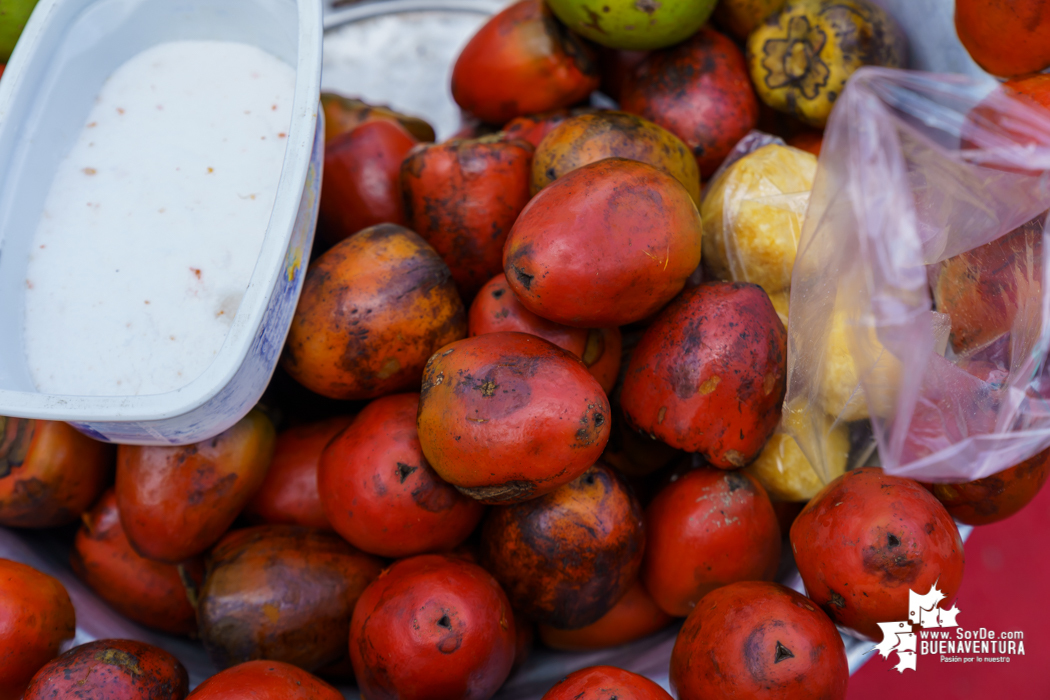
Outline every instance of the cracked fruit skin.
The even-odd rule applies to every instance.
[[[457,59],[451,77],[451,91],[456,104],[486,123],[503,124],[516,117],[568,107],[584,99],[599,86],[600,79],[596,51],[584,41],[564,27],[542,0],[521,0],[492,17],[469,41]]]
[[[472,304],[468,316],[468,332],[470,337],[502,331],[510,331],[526,333],[543,338],[581,358],[591,374],[597,379],[607,395],[612,391],[620,367],[622,344],[622,335],[618,327],[599,329],[584,329],[567,326],[543,319],[525,308],[510,289],[505,274],[500,273],[482,288]]]
[[[263,482],[274,452],[275,430],[267,416],[256,408],[233,426],[216,437],[185,447],[119,445],[115,491],[123,529],[132,547],[142,556],[155,561],[176,565],[204,552],[223,536]]]
[[[557,683],[543,696],[542,700],[672,700],[670,695],[654,682],[643,676],[613,666],[591,666],[568,675]]]
[[[906,61],[906,46],[903,33],[890,15],[870,0],[794,0],[766,19],[747,39],[747,59],[751,78],[760,99],[775,110],[792,115],[811,126],[824,128],[835,102],[841,95],[847,81],[858,68],[865,65],[902,68]]]
[[[747,64],[741,51],[728,37],[709,28],[705,28],[683,43],[670,49],[651,53],[626,75],[621,86],[621,110],[642,116],[676,135],[692,150],[702,177],[711,176],[740,139],[758,124],[759,104],[748,75]]]
[[[447,264],[463,299],[468,303],[489,279],[502,270],[502,253],[506,238],[515,220],[530,199],[529,180],[534,147],[526,141],[505,139],[501,134],[475,139],[457,139],[437,144],[420,145],[408,153],[401,165],[400,179],[409,226],[432,246]]]
[[[499,581],[515,609],[539,623],[565,629],[577,629],[596,622],[610,611],[636,581],[645,548],[645,535],[640,504],[625,484],[609,466],[597,463],[573,481],[542,497],[491,511],[482,528],[479,562]]]
[[[214,665],[221,670],[254,659],[283,661],[312,672],[345,657],[350,618],[363,589],[380,574],[382,563],[377,557],[357,551],[334,533],[291,525],[266,525],[232,531],[217,544],[208,557],[205,582],[201,589],[198,610],[201,639]]]
[[[808,503],[791,527],[790,538],[799,572],[810,598],[836,623],[872,640],[882,639],[878,622],[909,621],[909,590],[925,595],[935,583],[945,597],[940,607],[946,608],[954,599],[962,580],[964,564],[963,544],[956,525],[943,505],[916,481],[884,474],[880,468],[867,467],[850,471],[830,483]]]
[[[515,658],[516,634],[514,616],[506,596],[493,577],[479,566],[445,555],[424,555],[397,561],[366,589],[355,608],[349,637],[350,655],[356,679],[365,700],[429,700],[433,698],[461,698],[465,700],[486,700],[496,693],[509,674]]]
[[[58,655],[60,646],[75,637],[75,612],[67,591],[58,580],[27,565],[7,559],[0,559],[0,700],[18,700],[31,679],[38,670]]]
[[[447,265],[420,236],[401,226],[384,224],[365,229],[332,247],[310,265],[281,360],[283,368],[303,386],[326,397],[345,400],[368,399],[417,387],[427,359],[439,348],[466,335],[466,313]]]
[[[424,374],[417,423],[422,452],[440,477],[474,498],[492,504],[512,503],[541,496],[576,478],[598,460],[608,440],[610,408],[606,395],[580,359],[543,339],[522,333],[500,332],[470,338],[445,346],[428,361]]]
[[[628,425],[675,448],[703,454],[712,465],[728,470],[744,466],[757,457],[779,422],[786,386],[786,331],[766,293],[759,286],[747,283],[709,282],[684,292],[653,321],[634,350],[625,377],[621,400]]]
[[[187,671],[175,656],[157,647],[133,640],[106,639],[77,646],[44,666],[33,678],[22,700],[52,700],[57,697],[66,700],[183,700],[190,689]]]
[[[772,700],[841,700],[845,699],[849,675],[848,662],[842,638],[829,618],[806,597],[777,583],[761,582],[738,582],[723,587],[707,595],[688,617],[675,642],[670,662],[670,682],[678,700],[704,700],[708,698],[760,698]]]
[[[364,551],[386,557],[397,558],[430,552],[452,550],[470,535],[484,514],[484,506],[439,478],[427,461],[420,448],[416,423],[420,394],[408,393],[378,398],[365,407],[350,426],[333,439],[322,454],[318,476],[322,504],[333,527],[347,541]]]
[[[194,558],[181,566],[187,581],[180,574],[180,567],[148,560],[136,553],[128,541],[121,524],[115,493],[110,488],[83,517],[83,523],[76,535],[70,558],[71,567],[78,577],[120,614],[142,625],[176,635],[196,636],[197,626],[196,611],[188,598],[186,585],[197,587],[203,579],[203,560]]]
[[[657,125],[636,115],[615,111],[603,111],[571,117],[553,129],[538,146],[532,162],[531,191],[536,193],[563,175],[584,165],[611,157],[617,157],[647,163],[674,177],[686,188],[693,200],[699,205],[700,179],[696,161],[689,149],[678,137]]]
[[[106,487],[113,473],[113,446],[88,438],[64,422],[26,419],[0,416],[0,525],[11,527],[39,528],[60,526],[74,522],[91,506]]]
[[[609,158],[574,169],[541,190],[525,207],[511,231],[504,250],[504,271],[511,289],[524,306],[537,315],[564,325],[588,328],[619,326],[638,321],[656,312],[680,292],[700,262],[702,231],[700,216],[688,191],[673,177],[645,163],[618,158]]]
[[[780,563],[781,535],[776,514],[766,492],[753,477],[741,471],[729,472],[707,467],[689,471],[663,488],[646,509],[645,520],[648,543],[641,574],[642,582],[658,606],[671,616],[685,616],[710,592],[728,584],[740,581],[772,581]]]
[[[281,662],[260,660],[243,663],[211,676],[198,686],[188,697],[192,700],[343,700],[344,696],[328,683],[295,666]]]
[[[1038,72],[1050,66],[1050,16],[1044,0],[956,0],[954,20],[959,39],[976,63],[991,74],[1002,77],[1009,77]]]
[[[954,519],[969,525],[985,525],[1003,520],[1018,512],[1033,500],[1045,483],[1050,472],[1050,448],[1012,467],[985,478],[963,483],[923,484],[944,506]]]
[[[707,21],[716,4],[716,0],[546,0],[554,13],[569,29],[594,42],[613,49],[646,50],[660,49],[681,42],[693,34]]]

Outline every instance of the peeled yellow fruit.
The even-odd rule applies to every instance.
[[[786,327],[788,322],[789,306],[789,301],[790,293],[788,289],[783,291],[769,294],[770,299],[781,321]]]
[[[905,37],[893,19],[882,9],[868,0],[796,0],[785,5],[780,12],[771,16],[752,33],[747,42],[747,54],[750,73],[758,95],[769,107],[793,115],[812,126],[823,127],[833,106],[851,75],[862,65],[903,67],[905,59]]]
[[[824,359],[824,375],[820,390],[823,407],[826,413],[847,422],[868,418],[870,414],[869,399],[876,415],[886,417],[893,412],[901,375],[901,363],[896,357],[883,347],[873,326],[860,324],[855,330],[850,328],[844,312],[836,311],[833,316],[827,339],[827,347]],[[854,332],[859,332],[856,350],[862,359],[861,364],[862,369],[870,368],[865,377],[869,396],[859,385],[860,377],[850,345],[850,335]]]
[[[788,146],[769,144],[739,159],[723,172],[710,186],[701,205],[703,228],[702,258],[707,269],[718,279],[756,283],[772,295],[789,287],[804,215],[816,172],[817,160],[812,154]]]
[[[828,482],[844,474],[850,449],[849,431],[842,423],[831,430],[832,420],[825,416],[823,420],[825,438],[822,442],[824,451],[824,465],[829,472],[824,479],[820,477],[792,436],[779,430],[770,439],[757,459],[744,469],[759,481],[773,501],[808,501]],[[801,422],[802,413],[785,412],[781,430],[788,421]]]

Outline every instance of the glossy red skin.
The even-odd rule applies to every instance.
[[[331,245],[350,236],[362,229],[382,223],[389,223],[407,226],[408,222],[400,189],[399,176],[401,163],[407,153],[419,142],[398,123],[388,120],[367,121],[349,132],[339,135],[325,146],[324,174],[319,211],[319,233]]]
[[[209,553],[206,578],[199,594],[198,613],[201,640],[213,664],[220,670],[249,660],[264,659],[283,661],[312,672],[345,658],[345,641],[353,608],[363,590],[383,570],[380,559],[357,550],[331,532],[286,525],[265,525],[229,532]]]
[[[740,582],[723,587],[707,595],[688,617],[675,642],[670,665],[670,682],[678,700],[705,700],[709,698],[761,698],[765,700],[844,700],[850,673],[843,641],[831,620],[807,598],[779,584],[762,582]]]
[[[1033,500],[1045,483],[1050,472],[1050,448],[1006,470],[985,478],[963,483],[941,484],[923,484],[927,489],[940,501],[955,520],[970,525],[985,525],[1003,520],[1018,512]]]
[[[553,649],[568,651],[586,651],[609,648],[632,642],[654,633],[670,624],[674,619],[658,607],[639,580],[635,582],[609,612],[590,625],[574,630],[563,630],[545,625],[539,625],[539,635],[544,644]]]
[[[684,292],[654,320],[634,350],[625,377],[621,399],[627,424],[678,449],[701,453],[714,466],[729,469],[745,466],[757,456],[780,421],[781,407],[786,389],[786,331],[766,293],[756,285],[744,283],[710,282]]]
[[[955,26],[961,43],[980,66],[994,75],[1006,77],[1041,71],[1050,65],[1050,15],[1043,0],[957,0],[955,4]]]
[[[220,672],[201,683],[188,697],[194,700],[343,700],[343,694],[320,679],[295,666],[281,662],[260,660],[243,663]]]
[[[710,28],[704,28],[688,40],[667,49],[652,52],[623,80],[620,104],[622,110],[643,116],[678,136],[691,148],[696,155],[702,178],[712,175],[737,142],[757,125],[759,114],[759,103],[752,87],[744,55],[730,38]]]
[[[375,400],[365,407],[350,426],[336,437],[323,452],[318,475],[322,504],[333,527],[344,539],[364,551],[390,558],[396,558],[453,549],[465,540],[479,523],[485,507],[440,479],[426,460],[420,448],[416,424],[419,393],[391,395]]]
[[[128,640],[108,639],[87,643],[74,648],[50,662],[35,675],[25,693],[22,700],[52,700],[59,698],[70,700],[184,700],[189,690],[188,672],[173,655],[161,649],[142,642]]]
[[[113,446],[88,438],[64,422],[0,417],[0,525],[12,527],[54,527],[74,522],[88,509],[110,482],[113,472]]]
[[[468,302],[491,277],[501,271],[503,246],[513,223],[530,198],[529,186],[533,147],[525,141],[505,139],[500,135],[476,139],[455,140],[437,144],[419,144],[404,158],[400,171],[400,186],[403,193],[408,226],[428,242],[447,264],[463,299]]]
[[[775,511],[765,491],[753,477],[743,472],[731,472],[705,467],[691,470],[663,488],[646,509],[647,552],[642,566],[641,581],[661,609],[673,616],[686,616],[709,591],[739,581],[771,581],[778,570],[781,550],[781,535]]]
[[[118,450],[115,493],[124,531],[131,545],[141,556],[164,563],[178,564],[204,552],[224,534],[262,483],[272,458],[275,439],[273,425],[261,411],[254,410],[232,427],[210,440],[183,447],[121,445]]]
[[[540,317],[530,311],[521,303],[510,289],[505,274],[500,273],[483,286],[471,305],[468,316],[468,333],[469,337],[504,331],[528,333],[547,340],[581,358],[607,394],[611,393],[620,366],[622,338],[619,328],[593,329],[581,329],[556,323]],[[599,334],[601,338],[591,338],[595,334]],[[598,347],[600,354],[592,349]]]
[[[790,538],[798,568],[809,596],[837,624],[875,641],[882,637],[878,622],[909,620],[909,590],[925,595],[935,582],[945,596],[942,605],[954,599],[961,583],[964,565],[963,544],[955,524],[943,506],[917,482],[884,474],[878,467],[854,469],[830,483],[808,503],[791,528]]]
[[[609,403],[601,387],[579,359],[543,339],[521,333],[493,333],[451,343],[431,357],[424,372],[417,425],[422,452],[439,476],[473,497],[488,503],[511,503],[541,496],[576,478],[598,459],[608,440]]]
[[[515,623],[508,600],[492,576],[478,566],[444,555],[425,555],[397,561],[364,591],[355,609],[350,630],[350,655],[361,692],[366,700],[429,700],[433,698],[461,698],[465,700],[484,700],[491,697],[509,675],[515,656]]]
[[[203,579],[203,561],[195,558],[182,566],[188,581],[183,580],[179,567],[152,561],[139,556],[132,548],[122,528],[114,492],[111,488],[83,518],[83,523],[76,535],[70,557],[73,570],[95,593],[122,615],[145,626],[178,635],[195,635],[197,628],[196,611],[187,597],[186,585],[199,586]]]
[[[643,676],[613,666],[591,666],[572,673],[558,682],[543,696],[542,700],[671,700],[673,698],[657,684]]]
[[[480,562],[499,581],[515,608],[537,622],[563,629],[577,629],[594,623],[610,611],[636,580],[646,545],[641,506],[625,484],[610,467],[598,463],[575,480],[540,498],[492,510],[482,528]]]
[[[273,459],[262,485],[245,508],[244,513],[251,520],[260,523],[299,525],[328,530],[333,529],[324,514],[318,490],[317,471],[322,451],[329,442],[352,422],[354,416],[337,416],[319,422],[292,427],[277,434]]]
[[[18,700],[30,680],[39,669],[57,656],[61,645],[75,636],[75,612],[68,594],[63,585],[52,577],[24,564],[6,559],[0,559],[0,700]]]
[[[522,0],[501,11],[480,28],[464,48],[454,66],[451,79],[451,90],[454,99],[461,107],[485,122],[502,124],[516,117],[570,106],[582,100],[598,87],[599,77],[595,52],[587,42],[568,31],[553,15],[542,0]]]
[[[1042,74],[1037,74],[1014,78],[1003,84],[1004,88],[1025,96],[1043,107],[1050,108],[1050,75]]]
[[[503,137],[508,140],[515,139],[524,140],[531,144],[535,149],[545,136],[565,120],[587,110],[583,109],[560,109],[542,113],[516,117],[505,124],[503,128]]]
[[[673,177],[647,164],[611,157],[573,170],[544,188],[528,203],[509,234],[504,253],[504,268],[510,287],[523,305],[537,315],[565,325],[594,328],[624,325],[650,316],[678,294],[700,261],[701,219],[687,190]]]

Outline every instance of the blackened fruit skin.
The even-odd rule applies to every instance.
[[[786,331],[766,293],[757,284],[713,282],[686,291],[659,314],[634,350],[625,377],[621,401],[629,425],[680,450],[702,453],[713,466],[729,469],[741,467],[755,459],[778,424],[786,386]]]
[[[1050,472],[1050,448],[1012,467],[985,478],[963,483],[929,484],[924,486],[940,501],[955,520],[970,525],[985,525],[1003,520],[1018,512],[1033,500],[1045,483]]]
[[[539,636],[545,645],[553,649],[567,651],[587,651],[610,648],[636,641],[668,626],[673,621],[672,617],[659,608],[645,589],[640,580],[636,581],[611,610],[594,623],[575,630],[564,630],[541,624],[538,629]]]
[[[807,598],[779,584],[763,582],[740,582],[725,586],[707,595],[688,617],[675,642],[670,665],[670,682],[679,700],[704,700],[717,697],[775,698],[779,700],[841,700],[845,698],[849,674],[848,663],[842,639],[831,620]]]
[[[830,483],[808,503],[791,527],[790,538],[798,569],[810,598],[837,624],[875,641],[882,637],[877,623],[909,620],[909,590],[924,595],[935,585],[944,593],[945,605],[954,600],[962,580],[964,565],[963,545],[957,527],[943,505],[915,481],[884,474],[880,468],[867,467],[850,471]]]
[[[515,608],[539,623],[565,629],[580,628],[595,622],[611,610],[636,579],[645,547],[641,505],[611,468],[598,463],[575,480],[542,497],[492,511],[482,528],[481,562],[500,582]]]
[[[386,224],[364,229],[330,249],[310,265],[282,356],[281,365],[294,379],[312,391],[333,399],[352,400],[368,399],[417,387],[427,358],[439,348],[466,335],[466,313],[447,266],[425,240],[404,227]]]
[[[210,553],[198,609],[201,639],[213,663],[221,669],[251,660],[264,659],[282,661],[312,671],[339,660],[346,654],[345,642],[352,611],[362,591],[381,572],[382,564],[378,558],[358,551],[331,532],[287,525],[269,525],[233,531],[221,540]]]
[[[515,658],[516,633],[514,617],[507,598],[492,576],[479,566],[446,555],[425,555],[397,561],[366,589],[355,608],[349,637],[351,662],[363,696],[369,700],[429,700],[433,698],[462,698],[466,700],[488,700],[507,678]]]
[[[76,521],[95,501],[112,479],[114,447],[87,437],[64,422],[0,417],[0,525],[11,527],[39,528],[65,525]]]
[[[759,103],[752,86],[744,55],[729,38],[709,28],[704,28],[682,43],[664,50],[652,52],[623,80],[621,108],[656,123],[682,139],[694,152],[702,177],[710,177],[740,139],[757,125],[759,114]]]
[[[502,251],[507,236],[515,220],[530,198],[529,181],[533,147],[526,142],[495,135],[476,139],[458,139],[438,144],[419,145],[408,153],[401,165],[400,180],[409,227],[427,241],[448,265],[462,298],[467,304],[489,279],[502,270]]]
[[[74,648],[44,666],[34,677],[26,691],[23,700],[53,700],[60,698],[67,700],[183,700],[189,691],[188,672],[175,657],[162,649],[137,641],[110,639],[91,642]]]
[[[490,504],[505,504],[542,496],[577,477],[598,459],[608,440],[609,403],[602,388],[580,359],[540,338],[522,333],[500,332],[465,339],[444,347],[429,360],[424,374],[417,422],[420,445],[429,463],[440,477],[474,498]]]

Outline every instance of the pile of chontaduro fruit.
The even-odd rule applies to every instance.
[[[185,447],[107,447],[60,423],[0,418],[0,525],[22,528],[76,528],[70,561],[77,576],[120,614],[157,631],[199,639],[218,671],[189,695],[198,700],[341,698],[331,683],[356,682],[365,700],[486,700],[521,666],[535,641],[565,652],[601,649],[639,640],[684,618],[670,661],[670,681],[680,700],[844,698],[849,672],[839,629],[877,640],[880,622],[908,619],[909,592],[937,586],[950,604],[963,578],[963,549],[956,523],[994,523],[1024,508],[1048,478],[1050,451],[979,482],[926,485],[863,466],[847,471],[850,431],[829,417],[866,421],[869,407],[854,396],[855,370],[834,332],[820,410],[828,413],[825,485],[791,435],[797,413],[783,414],[791,272],[804,206],[769,206],[770,197],[804,203],[813,184],[821,127],[848,77],[860,64],[900,65],[902,42],[892,19],[868,0],[606,0],[522,0],[490,20],[466,46],[452,74],[452,94],[471,117],[462,133],[440,144],[426,121],[338,95],[323,95],[327,140],[318,242],[277,374],[259,407],[216,438]],[[174,656],[140,641],[100,640],[58,653],[75,635],[75,610],[60,582],[23,564],[0,559],[0,699],[180,700],[189,693],[187,672]],[[1001,240],[944,262],[933,276],[936,307],[951,317],[955,349],[987,342],[1008,330],[1028,289],[994,278],[995,261],[1041,247],[1037,229],[1028,224]],[[545,700],[667,700],[659,685],[625,670],[600,665],[575,672],[549,688]],[[798,566],[807,596],[773,583],[787,549]],[[1048,80],[1013,81],[1008,87],[1050,106]],[[579,107],[600,86],[624,111]],[[740,142],[758,124],[785,140]],[[703,24],[711,12],[729,36]]]

